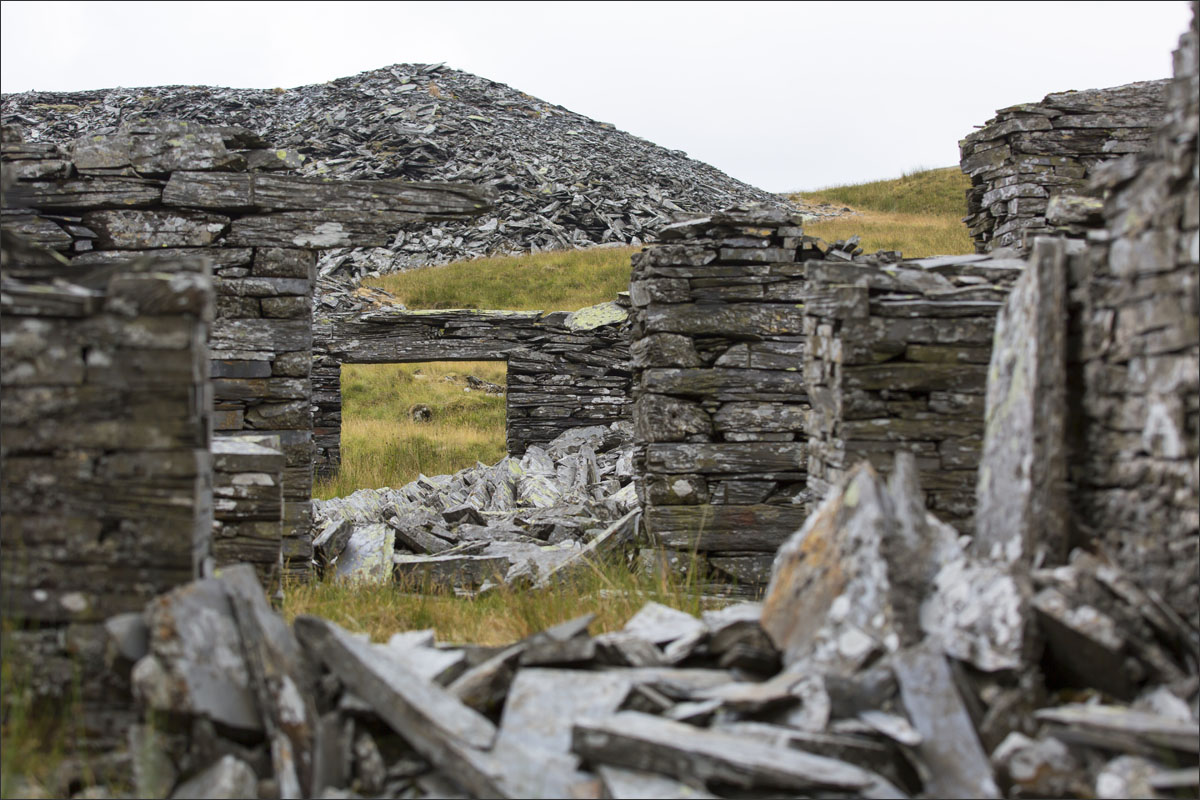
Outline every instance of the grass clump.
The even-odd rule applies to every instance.
[[[618,292],[628,290],[631,270],[631,257],[640,247],[605,248],[544,252],[520,256],[495,256],[382,276],[363,282],[390,292],[410,309],[460,308],[518,310],[572,311],[615,299]]]
[[[333,579],[285,587],[282,612],[289,623],[303,613],[329,619],[353,632],[367,632],[374,641],[385,641],[396,632],[434,628],[438,642],[507,645],[551,626],[588,613],[598,615],[590,629],[593,634],[618,630],[647,602],[654,601],[698,616],[703,609],[724,603],[704,598],[700,590],[701,570],[694,567],[681,576],[661,570],[653,573],[632,571],[620,554],[585,563],[559,582],[542,589],[516,588],[502,585],[478,597],[458,597],[449,589],[427,584],[414,585],[357,583]]]
[[[476,390],[466,392],[465,375],[472,375],[488,382],[505,385],[506,363],[491,361],[486,362],[431,362],[404,364],[344,365],[341,370],[343,417],[341,440],[342,465],[336,478],[314,483],[314,496],[322,499],[348,495],[359,488],[399,487],[423,474],[432,475],[452,473],[480,461],[491,464],[505,456],[505,397]],[[414,421],[411,412],[418,405],[429,406],[433,418],[427,421]]]
[[[918,257],[974,253],[974,245],[961,219],[965,214],[965,192],[970,186],[970,179],[955,166],[914,172],[895,179],[826,188],[789,195],[793,200],[849,207],[859,214],[804,224],[805,233],[830,241],[845,239],[857,234],[861,236],[861,245],[868,253],[879,249],[899,250],[907,257]]]

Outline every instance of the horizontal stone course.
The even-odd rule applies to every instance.
[[[398,363],[427,361],[506,360],[506,450],[513,455],[523,454],[529,444],[546,444],[568,429],[616,422],[630,417],[629,327],[624,302],[613,302],[574,312],[442,310],[415,310],[386,306],[367,312],[330,312],[317,314],[315,333],[316,344],[313,371],[317,475],[334,475],[340,463],[341,395],[339,370],[344,363]]]
[[[1088,178],[1100,167],[1126,154],[1143,151],[1166,112],[1168,80],[1135,83],[1111,88],[1048,94],[1040,103],[1012,106],[998,111],[995,117],[960,141],[961,170],[971,178],[972,187],[966,193],[967,215],[964,219],[980,254],[1004,246],[1026,251],[1032,236],[1057,232],[1082,237],[1090,211],[1076,209],[1064,214],[1065,207],[1054,204],[1057,197],[1069,198],[1086,191]]]
[[[995,316],[1024,263],[1010,259],[980,259],[978,255],[902,261],[896,264],[804,262],[807,277],[804,326],[808,339],[803,372],[811,409],[807,415],[809,497],[821,497],[859,461],[866,460],[882,473],[890,472],[897,451],[913,453],[926,504],[963,533],[972,532],[973,495],[984,430],[983,413]]]

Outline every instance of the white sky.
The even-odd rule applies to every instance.
[[[735,177],[774,192],[894,177],[913,169],[957,164],[957,141],[1003,106],[1038,100],[1051,91],[1105,87],[1171,76],[1171,54],[1191,18],[1187,2],[1131,2],[930,3],[698,2],[647,3],[203,2],[0,2],[0,87],[4,93],[186,84],[260,88],[318,83],[400,62],[440,62],[494,80],[715,165]]]

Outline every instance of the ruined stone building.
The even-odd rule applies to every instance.
[[[625,458],[637,491],[603,535],[706,568],[717,579],[756,591],[781,574],[779,549],[799,531],[853,516],[860,490],[907,522],[871,521],[885,555],[907,552],[877,532],[917,530],[951,543],[970,535],[967,588],[1014,587],[1005,598],[1067,628],[1071,620],[1034,588],[1061,578],[1075,551],[1137,579],[1136,592],[1107,572],[1110,593],[1147,610],[1136,636],[1103,651],[1117,667],[1150,627],[1192,654],[1200,625],[1200,194],[1196,13],[1168,81],[1048,96],[1043,102],[1007,108],[962,142],[963,170],[973,177],[966,213],[978,254],[918,259],[830,246],[804,235],[801,218],[781,209],[738,206],[668,224],[633,261],[629,296],[573,313],[401,309],[312,310],[317,255],[322,249],[385,244],[400,224],[465,219],[491,208],[491,193],[469,186],[295,176],[293,157],[243,128],[138,120],[65,149],[4,132],[4,238],[0,297],[3,616],[20,626],[4,637],[32,670],[35,691],[59,695],[82,664],[83,726],[94,748],[120,743],[140,713],[131,696],[132,662],[145,656],[145,619],[141,612],[157,597],[225,565],[246,561],[264,587],[309,577],[313,568],[312,479],[340,465],[340,365],[435,360],[506,360],[507,449],[547,461],[543,448],[567,431],[633,423],[632,454]],[[799,551],[817,589],[869,584],[850,537],[834,532],[823,552]],[[784,630],[767,658],[751,647],[720,667],[788,663],[832,612],[836,591],[808,595],[814,630]],[[856,649],[854,670],[928,639],[901,597],[888,610],[896,624]],[[947,653],[978,672],[1030,669],[1023,632],[1004,642],[1004,657],[948,642],[933,660],[948,675]],[[979,698],[985,744],[1027,696],[1001,680]],[[247,704],[214,702],[213,721],[262,736],[282,734]],[[1145,674],[1104,688],[1125,701],[1150,678],[1165,684],[1195,673],[1195,656],[1187,668],[1166,657]],[[888,716],[868,715],[838,732],[853,737],[873,725],[907,747],[923,744]],[[680,697],[721,701],[688,721],[759,702],[752,692],[702,696],[711,686]],[[340,653],[358,646],[311,619],[296,630]],[[554,654],[521,666],[556,664],[578,632],[536,640]],[[890,584],[878,596],[930,591],[931,574]],[[635,702],[662,712],[678,699],[656,689]],[[230,595],[266,618],[248,583]],[[386,572],[424,559],[385,552]],[[991,767],[978,745],[975,762],[990,793]],[[505,560],[475,542],[466,557]],[[320,782],[308,761],[299,771],[309,790]],[[210,699],[201,677],[182,694]],[[340,547],[353,541],[353,520],[340,528]],[[450,523],[482,515],[456,506]],[[970,628],[976,645],[997,633]],[[509,540],[540,549],[519,530]],[[946,629],[963,621],[946,608]]]

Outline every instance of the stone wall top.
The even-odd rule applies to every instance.
[[[967,222],[978,253],[997,247],[1025,248],[1025,237],[1061,230],[1078,233],[1077,226],[1099,213],[1099,203],[1067,202],[1058,209],[1050,208],[1052,197],[1075,195],[1085,188],[1089,174],[1097,165],[1143,149],[1165,114],[1167,80],[1134,83],[1112,88],[1052,93],[1037,103],[1025,103],[998,110],[996,116],[960,142],[961,168],[973,181],[967,193]]]

